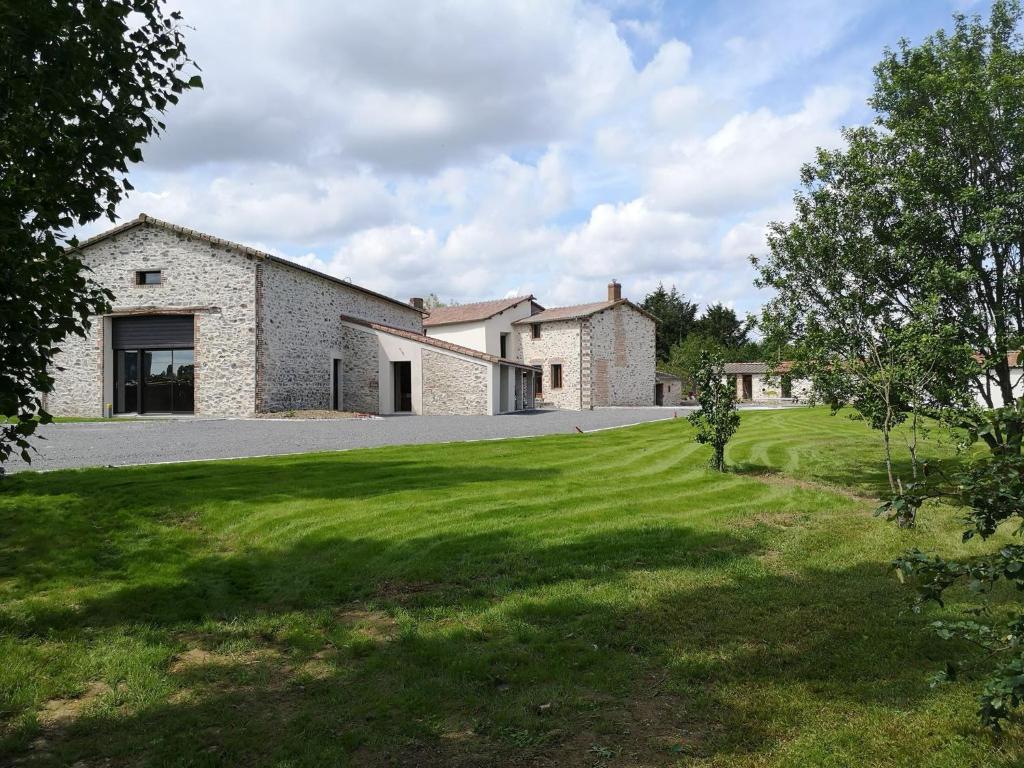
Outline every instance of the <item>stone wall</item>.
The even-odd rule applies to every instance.
[[[414,309],[378,298],[341,283],[279,263],[268,262],[264,265],[261,311],[262,354],[260,361],[261,410],[270,411],[293,409],[329,409],[332,404],[333,359],[343,358],[340,316],[346,314],[370,321],[418,332],[422,330],[421,315]],[[373,411],[379,409],[375,400]]]
[[[197,312],[197,334],[201,335],[196,354],[196,410],[197,414],[239,416],[253,413],[255,399],[255,259],[145,223],[84,248],[81,259],[93,271],[92,278],[114,292],[114,313],[190,308]],[[47,396],[46,403],[52,414],[63,416],[101,416],[111,388],[104,392],[104,367],[112,376],[112,361],[105,360],[103,320],[97,318],[86,338],[71,337],[65,341],[55,364],[65,370],[55,370],[55,391]],[[160,285],[137,286],[135,272],[143,270],[161,270],[163,279]]]
[[[339,323],[343,363],[342,408],[347,411],[367,413],[377,413],[379,409],[379,344],[376,336],[373,332],[356,329]]]
[[[490,412],[488,394],[489,365],[424,348],[422,352],[422,405],[424,415],[454,414],[461,415],[485,415]]]
[[[750,400],[755,402],[759,401],[768,402],[793,399],[806,400],[810,397],[812,386],[810,381],[806,379],[791,380],[790,398],[783,398],[781,374],[751,374],[752,396]],[[743,401],[743,374],[736,374],[735,378],[736,382],[736,396],[738,400]]]
[[[541,323],[541,338],[532,339],[530,325],[516,326],[522,351],[523,363],[542,366],[542,392],[539,399],[545,403],[559,408],[577,410],[587,406],[582,405],[589,397],[589,392],[584,392],[581,386],[582,363],[581,356],[581,323],[578,319]],[[551,388],[551,364],[562,364],[563,387],[557,390]],[[589,380],[583,382],[589,390]]]
[[[593,406],[645,406],[654,404],[655,366],[655,322],[628,305],[623,304],[591,316],[591,364],[593,372]]]
[[[655,382],[662,387],[662,406],[677,406],[681,404],[683,393],[683,383],[678,379],[663,379]]]

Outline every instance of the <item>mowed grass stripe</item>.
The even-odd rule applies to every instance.
[[[908,613],[909,595],[889,575],[887,562],[908,546],[962,555],[980,544],[958,542],[955,511],[932,510],[918,531],[903,532],[871,516],[872,503],[843,492],[878,493],[881,465],[876,438],[860,424],[820,409],[746,413],[727,455],[736,472],[712,473],[684,418],[613,431],[500,442],[415,446],[225,462],[15,476],[0,488],[0,634],[0,762],[22,760],[28,765],[283,765],[848,766],[1011,766],[1024,761],[1019,728],[999,742],[974,726],[972,680],[937,689],[926,684],[947,650],[924,626],[935,616]],[[948,448],[933,441],[925,451],[948,461]]]

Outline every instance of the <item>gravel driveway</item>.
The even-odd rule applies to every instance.
[[[40,428],[37,434],[46,440],[34,440],[39,452],[29,466],[16,461],[6,466],[9,473],[27,469],[46,470],[110,465],[114,466],[339,450],[376,446],[490,439],[574,432],[577,427],[586,431],[670,418],[676,413],[681,416],[693,409],[664,407],[599,409],[583,412],[546,410],[494,416],[395,416],[375,419],[305,420],[233,419],[167,419],[139,420],[121,419],[97,422],[55,424]]]

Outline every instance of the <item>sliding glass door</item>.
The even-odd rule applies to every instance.
[[[115,368],[115,413],[194,413],[194,353],[192,349],[138,350],[132,349],[120,350],[116,351]]]

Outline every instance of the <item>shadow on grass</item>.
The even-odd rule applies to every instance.
[[[255,505],[298,502],[366,501],[385,495],[460,488],[490,482],[507,475],[508,467],[481,465],[438,465],[433,463],[381,459],[370,461],[305,456],[200,465],[177,465],[16,476],[0,482],[0,502],[17,498],[17,502],[0,506],[0,578],[15,578],[22,588],[38,587],[50,580],[96,579],[119,574],[134,566],[159,567],[179,565],[207,544],[199,527],[189,525],[190,519],[207,510],[235,504],[240,515],[250,513]],[[529,468],[530,480],[554,478],[559,470],[541,466]]]
[[[530,536],[530,525],[494,527],[482,532],[363,538],[318,532],[219,555],[213,534],[189,523],[189,515],[235,503],[243,515],[266,503],[363,500],[444,487],[456,503],[460,487],[517,482],[506,467],[390,460],[380,453],[373,460],[309,458],[15,478],[0,491],[25,502],[1,512],[0,572],[20,588],[89,583],[73,607],[30,598],[11,611],[0,605],[0,630],[21,640],[91,646],[114,636],[185,652],[158,670],[171,693],[132,698],[111,678],[111,702],[56,730],[24,724],[0,746],[42,764],[285,765],[593,765],[599,761],[663,766],[679,759],[763,755],[797,735],[821,741],[859,714],[899,723],[930,695],[926,680],[948,650],[923,628],[929,617],[906,613],[907,594],[895,587],[882,561],[796,571],[773,567],[768,534],[761,528],[728,531],[621,520],[621,527],[566,532],[554,542]],[[520,460],[515,471],[537,479],[557,478],[560,468]],[[913,764],[914,740],[885,747],[909,752],[895,763]],[[46,750],[27,750],[41,732]]]
[[[0,610],[0,629],[22,636],[45,636],[56,630],[117,625],[128,619],[157,626],[171,626],[210,619],[228,621],[267,612],[314,610],[354,601],[395,598],[433,606],[457,605],[468,598],[491,599],[507,591],[536,587],[568,580],[607,580],[624,569],[719,568],[754,551],[757,541],[682,527],[625,528],[612,536],[605,534],[585,535],[568,543],[543,545],[509,532],[403,538],[397,542],[336,537],[302,539],[285,549],[260,549],[239,554],[195,556],[174,569],[163,568],[150,582],[143,577],[131,586],[116,588],[103,597],[79,601],[73,609],[22,608],[14,618]]]
[[[924,679],[947,650],[921,628],[925,619],[903,614],[904,601],[879,563],[797,574],[732,575],[720,583],[634,598],[602,599],[601,587],[621,582],[637,547],[664,540],[666,546],[641,567],[664,561],[677,544],[721,550],[719,565],[749,553],[749,544],[720,537],[688,539],[685,531],[666,539],[664,530],[651,538],[589,538],[570,546],[533,549],[524,542],[487,542],[482,557],[511,544],[541,575],[517,579],[511,591],[500,568],[455,568],[455,582],[414,602],[379,597],[356,605],[371,606],[387,629],[368,632],[346,618],[353,603],[329,603],[322,583],[306,601],[296,592],[280,610],[334,608],[316,613],[317,643],[300,645],[254,632],[250,639],[263,653],[205,656],[167,670],[177,695],[128,716],[111,711],[84,718],[48,743],[49,754],[64,762],[140,759],[152,764],[290,765],[593,765],[595,744],[631,765],[665,765],[680,757],[707,758],[765,753],[809,724],[820,733],[841,727],[851,712],[889,712],[896,720],[931,694]],[[155,616],[139,615],[141,595],[121,593],[101,607],[86,610],[76,631],[91,633],[99,620],[153,623]],[[304,568],[310,554],[331,554],[299,547],[274,557],[239,558],[238,572],[281,574]],[[181,621],[217,613],[174,589],[153,595],[163,620]],[[214,649],[239,637],[238,617],[227,610],[218,629],[207,627],[201,642]],[[210,598],[222,609],[270,612],[271,604],[229,592]],[[536,578],[551,578],[557,561],[566,589],[530,593]],[[187,577],[194,582],[224,578],[222,568],[203,562]],[[593,574],[590,559],[596,551],[611,556],[611,572]],[[333,541],[333,562],[345,560],[352,542]],[[387,556],[394,570],[405,551],[399,547]],[[686,554],[671,558],[679,566],[695,562]]]

